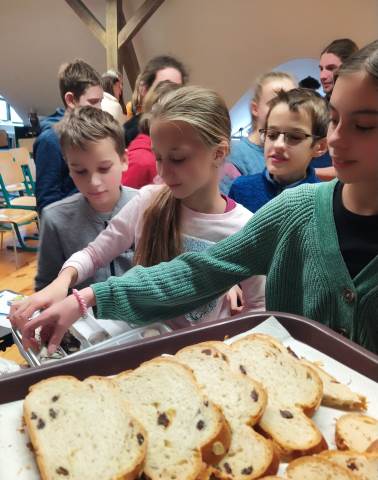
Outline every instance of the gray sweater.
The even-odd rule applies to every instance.
[[[35,280],[35,287],[37,291],[45,287],[55,279],[65,261],[74,253],[82,249],[95,239],[100,232],[105,229],[108,223],[138,191],[128,187],[122,187],[121,197],[111,213],[99,213],[94,210],[82,194],[78,193],[56,202],[44,208],[41,223],[37,274]],[[82,288],[96,282],[105,281],[110,275],[119,276],[132,267],[132,251],[127,251],[119,256],[106,267],[98,269],[93,277],[89,278],[78,287]]]

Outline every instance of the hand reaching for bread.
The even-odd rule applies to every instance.
[[[70,295],[63,300],[50,306],[34,318],[25,322],[17,322],[17,326],[21,332],[23,345],[25,349],[31,348],[36,349],[39,347],[35,337],[35,332],[38,327],[41,327],[40,335],[43,342],[48,344],[48,354],[54,353],[59,345],[65,333],[71,326],[71,325],[81,317],[81,308],[79,303],[74,295]],[[85,288],[80,293],[85,299],[86,306],[93,306],[95,297],[91,288]]]
[[[67,295],[69,287],[73,284],[77,277],[77,273],[75,269],[71,267],[63,270],[57,278],[46,287],[32,295],[20,301],[14,302],[11,307],[9,315],[9,319],[13,327],[21,331],[26,323],[36,312],[44,310],[50,307],[50,306],[63,300]]]

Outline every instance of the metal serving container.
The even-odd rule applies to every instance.
[[[79,329],[75,328],[75,324],[71,327],[69,336],[66,336],[54,355],[48,356],[46,347],[42,347],[40,351],[36,352],[31,349],[25,350],[22,344],[22,337],[20,331],[12,328],[12,333],[14,341],[23,356],[30,366],[37,367],[59,361],[75,358],[84,354],[92,353],[107,348],[124,345],[130,343],[142,341],[148,338],[157,337],[165,333],[169,333],[173,330],[165,324],[157,322],[138,328],[129,329],[124,332],[114,336],[110,336],[109,332],[102,328],[93,316],[89,315],[86,319],[79,320],[86,323],[91,333],[85,337],[81,334]]]

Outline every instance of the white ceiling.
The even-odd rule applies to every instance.
[[[224,96],[231,107],[248,88],[259,73],[296,58],[317,58],[322,48],[334,38],[349,36],[362,45],[378,37],[378,1],[371,0],[320,0],[316,2],[308,0],[166,0],[133,40],[137,55],[142,66],[151,56],[163,53],[173,54],[181,58],[189,67],[191,74],[191,82],[214,88]],[[57,71],[60,63],[79,57],[85,59],[101,72],[105,70],[105,50],[63,0],[0,0],[0,42],[1,48],[0,91],[23,117],[33,107],[41,114],[50,114],[60,103],[57,82]],[[105,11],[105,0],[85,0],[87,4],[103,22]],[[143,0],[124,0],[124,12],[128,18]]]

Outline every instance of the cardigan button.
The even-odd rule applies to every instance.
[[[352,289],[346,288],[343,291],[343,297],[346,302],[346,303],[350,304],[354,302],[356,297],[356,296]]]

